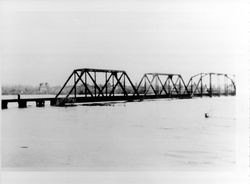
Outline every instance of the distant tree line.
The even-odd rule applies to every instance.
[[[62,86],[51,86],[47,83],[41,83],[37,86],[25,85],[4,85],[1,87],[2,91],[2,95],[6,95],[29,94],[51,94],[56,95],[60,90]],[[78,87],[77,85],[76,92],[78,94],[85,94],[85,86],[83,85],[79,85]],[[62,92],[61,94],[68,94],[73,86],[66,86]],[[123,93],[123,91],[121,87],[119,86],[117,86],[114,93],[119,94]],[[129,93],[134,93],[134,91],[132,87],[130,86],[126,86],[126,92]],[[94,86],[90,85],[87,85],[88,89],[90,90],[93,95],[95,91]],[[109,85],[108,86],[107,92],[109,93],[112,91],[112,87],[113,86]],[[106,93],[106,87],[103,91],[103,93]],[[100,85],[99,84],[99,88],[101,88],[104,86]],[[98,89],[96,89],[97,95],[98,93]],[[143,89],[138,89],[141,91],[143,91]],[[72,94],[74,92],[73,90]]]
[[[59,91],[61,87],[59,86],[50,87],[48,84],[49,83],[41,83],[37,86],[25,85],[4,85],[1,87],[2,93],[2,95],[8,95],[25,94],[55,94]]]

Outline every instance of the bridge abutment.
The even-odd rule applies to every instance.
[[[2,101],[1,106],[2,109],[7,109],[8,107],[8,102],[6,101]]]

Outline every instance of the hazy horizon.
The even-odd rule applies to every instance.
[[[180,73],[186,81],[192,75],[203,72],[235,73],[236,65],[240,60],[245,42],[242,38],[248,30],[245,30],[242,10],[243,4],[229,1],[225,3],[221,1],[192,1],[186,2],[181,0],[177,1],[162,1],[158,0],[153,2],[147,1],[99,1],[59,1],[54,0],[50,1],[27,0],[22,2],[14,1],[1,1],[1,12],[2,24],[0,24],[2,49],[1,60],[1,69],[2,85],[37,85],[41,82],[48,82],[51,86],[62,85],[74,68],[96,68],[125,70],[134,82],[138,82],[144,73],[151,72]]]

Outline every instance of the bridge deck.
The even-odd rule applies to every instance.
[[[131,96],[107,96],[101,97],[103,96],[95,97],[79,97],[73,98],[75,97],[68,98],[68,100],[64,103],[62,103],[62,105],[66,104],[75,103],[96,102],[113,101],[130,101],[139,100],[150,99],[169,98],[192,98],[188,95],[170,95],[172,96],[166,95],[149,95],[145,96],[143,95],[135,96],[129,95]],[[3,99],[1,100],[2,104],[2,109],[4,109],[8,108],[8,103],[18,103],[18,107],[21,108],[27,107],[27,102],[36,102],[37,107],[43,107],[45,102],[45,101],[49,101],[51,105],[56,105],[56,100],[61,101],[65,100],[63,99],[65,98],[57,98],[59,99],[51,98],[27,98],[25,99]]]
[[[132,101],[148,99],[152,99],[169,98],[177,98],[181,99],[186,98],[191,98],[190,95],[171,95],[173,96],[165,95],[148,95],[146,96],[141,95],[137,96],[113,96],[95,97],[83,97],[71,98],[65,103],[79,103],[92,102],[96,102],[113,101]],[[63,101],[63,98],[62,99]]]
[[[20,99],[20,100],[16,99],[2,99],[2,102],[5,102],[12,103],[24,100],[27,102],[34,102],[42,100],[45,101],[50,101],[54,99],[55,98],[27,98],[23,99]]]
[[[90,97],[92,96],[86,97],[75,97],[77,98],[72,97],[68,98],[68,99],[65,103],[61,103],[61,106],[68,104],[80,103],[95,102],[116,101],[133,101],[151,99],[161,99],[168,98],[185,99],[192,98],[190,95],[186,94],[180,94],[182,95],[175,94],[170,95],[146,95],[132,96],[134,95],[126,96],[102,96]],[[36,106],[38,107],[42,107],[45,105],[45,101],[49,101],[51,106],[56,105],[56,100],[62,101],[65,99],[63,98],[57,98],[59,99],[51,98],[27,98],[25,99],[19,99],[21,100],[15,99],[3,99],[1,100],[2,104],[2,109],[7,109],[8,107],[8,103],[18,103],[18,108],[23,108],[27,107],[27,103],[30,102],[36,102]],[[211,96],[222,96],[232,95],[234,94],[223,94],[215,93]],[[194,94],[193,97],[195,97],[210,96],[210,94],[204,94],[202,95],[198,94]]]

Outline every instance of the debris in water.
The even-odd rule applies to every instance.
[[[207,113],[205,113],[205,118],[209,118],[209,114]]]
[[[21,146],[23,147],[19,147],[22,148],[29,148],[26,146]]]

